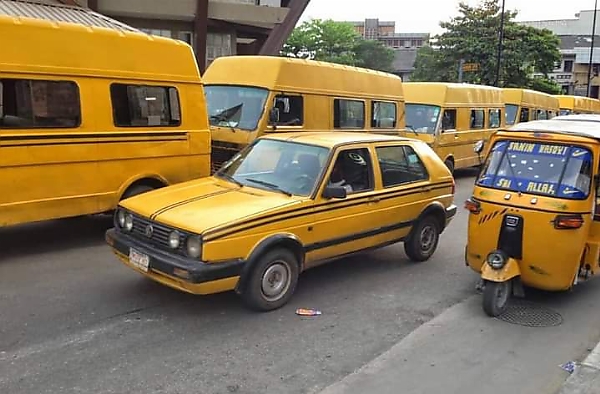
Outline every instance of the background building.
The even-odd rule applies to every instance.
[[[86,7],[148,33],[187,41],[195,50],[200,70],[204,71],[207,65],[217,57],[240,54],[255,54],[276,55],[302,15],[310,0],[126,0],[40,0],[49,3],[58,3]]]
[[[395,22],[391,21],[381,21],[378,19],[365,19],[365,22],[349,22],[354,25],[357,32],[366,39],[376,40],[380,41],[395,51],[394,68],[393,72],[401,77],[405,81],[410,80],[410,76],[413,71],[417,52],[419,48],[429,44],[430,37],[430,33],[397,33],[395,27]]]
[[[559,84],[565,94],[587,96],[588,75],[592,36],[594,10],[587,10],[577,13],[573,19],[530,21],[519,22],[520,24],[537,28],[550,30],[560,38],[561,61],[556,64],[555,68],[549,77]],[[597,75],[600,68],[600,17],[596,25],[592,63],[591,84],[590,95],[595,98],[599,98],[600,80]]]

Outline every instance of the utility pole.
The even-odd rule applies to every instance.
[[[591,76],[593,64],[593,58],[594,44],[596,25],[597,8],[597,4],[598,0],[595,0],[593,23],[591,38],[590,54],[589,61],[588,70],[587,97],[590,97],[591,93],[591,82],[592,76]]]
[[[461,58],[459,62],[458,79],[458,83],[462,83],[463,81],[463,69],[465,61],[465,60]]]
[[[500,25],[499,41],[498,48],[497,62],[496,77],[495,86],[499,88],[500,79],[501,63],[501,59],[503,46],[504,30],[505,8],[505,0],[502,0],[502,5]]]

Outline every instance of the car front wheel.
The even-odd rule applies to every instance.
[[[242,295],[243,301],[251,308],[260,311],[269,311],[279,308],[287,303],[293,294],[297,284],[299,273],[299,267],[297,259],[289,250],[283,249],[275,249],[262,256],[252,270],[245,290]]]

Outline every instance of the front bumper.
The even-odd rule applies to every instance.
[[[171,287],[194,294],[208,294],[234,289],[238,280],[245,262],[241,260],[234,260],[216,263],[209,263],[173,254],[142,242],[113,228],[107,231],[105,237],[106,241],[124,264],[159,282]],[[148,271],[143,270],[129,261],[129,254],[131,248],[149,257]]]

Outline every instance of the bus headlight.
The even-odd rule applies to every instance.
[[[201,255],[201,251],[202,245],[201,238],[198,236],[192,236],[188,237],[186,245],[187,251],[188,256],[194,258],[199,258]]]

